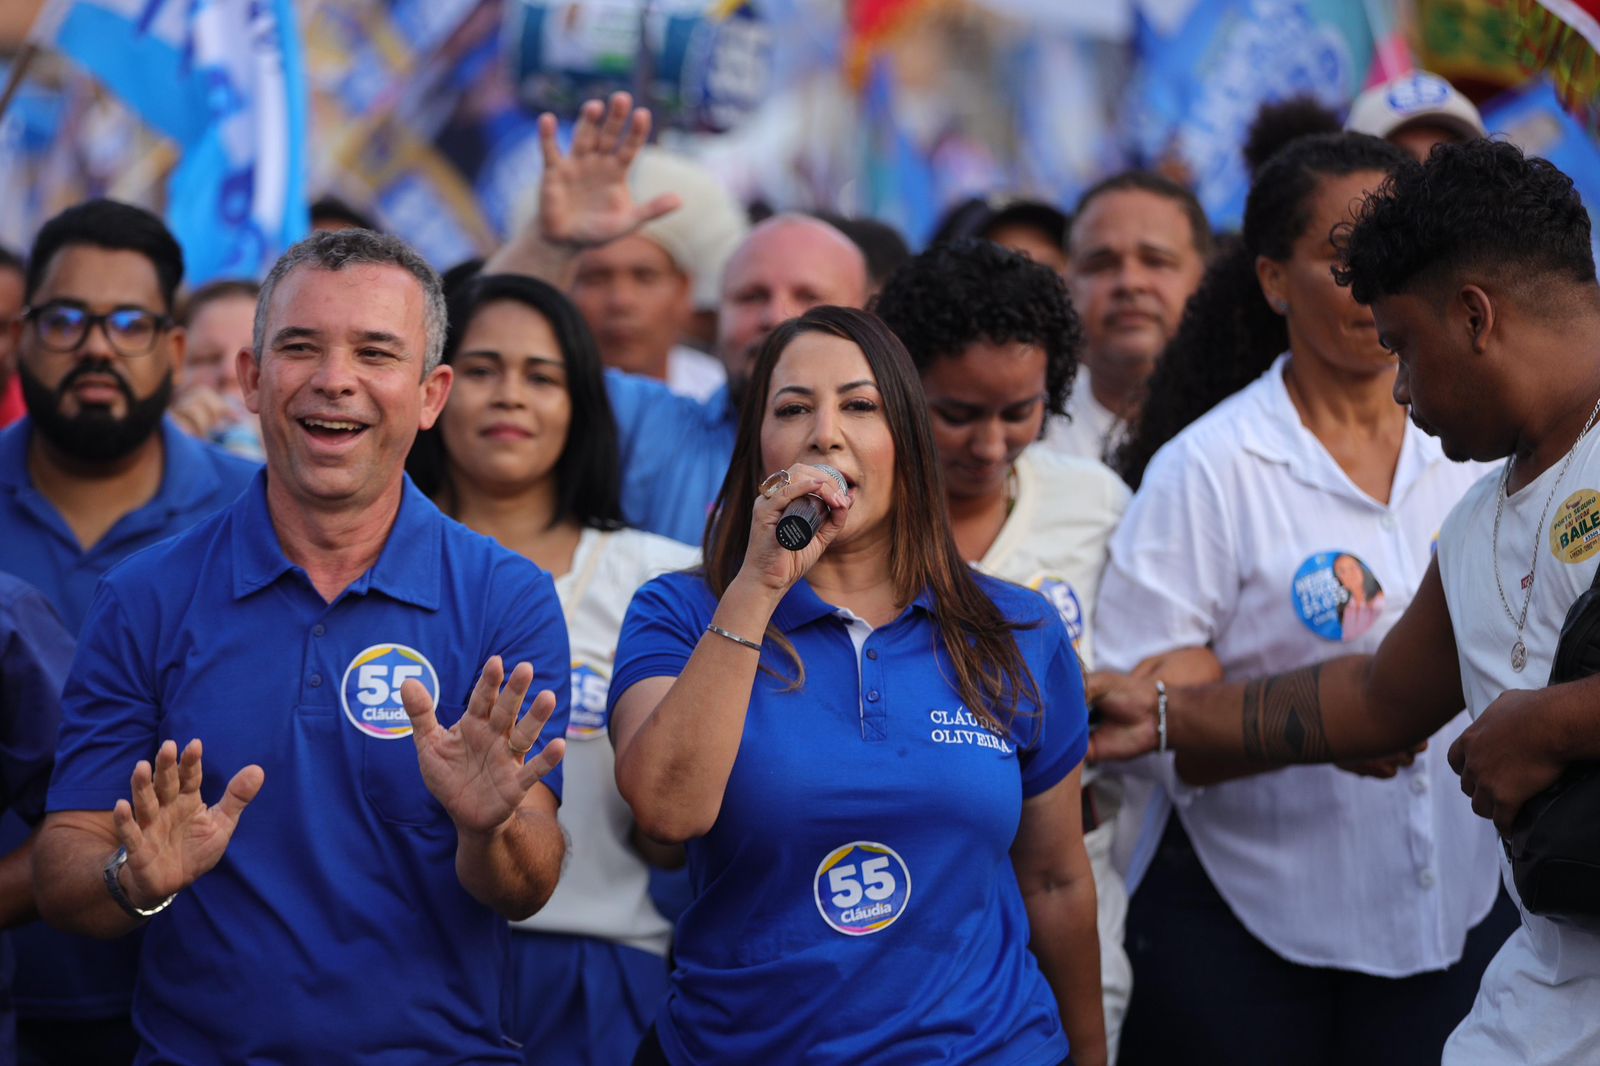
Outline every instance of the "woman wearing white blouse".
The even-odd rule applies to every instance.
[[[1212,266],[1153,382],[1143,422],[1121,455],[1123,474],[1140,487],[1114,540],[1098,609],[1101,664],[1125,670],[1180,648],[1208,646],[1229,678],[1260,676],[1375,647],[1414,594],[1426,570],[1440,524],[1483,469],[1450,462],[1391,399],[1396,362],[1379,344],[1370,314],[1333,281],[1331,233],[1404,156],[1373,138],[1334,133],[1293,141],[1262,168],[1248,200],[1243,239]],[[1298,767],[1236,781],[1234,767],[1181,760],[1147,767],[1163,783],[1129,880],[1137,884],[1127,925],[1136,987],[1124,1035],[1122,1063],[1414,1063],[1437,1061],[1448,1033],[1470,1007],[1480,973],[1514,922],[1508,913],[1486,922],[1499,890],[1494,835],[1461,798],[1444,755],[1465,717],[1440,732],[1426,749],[1362,768],[1369,777],[1330,767]],[[1179,814],[1160,832],[1170,801]]]
[[[444,357],[455,369],[454,387],[436,428],[419,436],[407,466],[418,483],[448,514],[529,558],[553,574],[569,632],[572,694],[560,823],[570,839],[567,864],[554,894],[539,914],[513,924],[503,1012],[508,1036],[523,1044],[527,1062],[558,1066],[608,1066],[629,1062],[667,987],[666,955],[673,928],[649,899],[646,852],[657,861],[681,861],[679,852],[641,839],[615,784],[606,708],[617,638],[627,607],[639,585],[666,571],[694,566],[700,553],[686,545],[624,526],[620,509],[618,444],[595,343],[573,305],[555,288],[526,276],[490,275],[467,280],[449,294],[450,326]]]
[[[1128,501],[1128,488],[1100,462],[1052,453],[1037,446],[1048,414],[1060,414],[1068,397],[1083,336],[1060,275],[1022,254],[986,240],[962,239],[936,245],[898,268],[879,293],[873,309],[906,345],[922,381],[940,460],[952,530],[963,558],[981,572],[1030,587],[1045,596],[1060,614],[1081,660],[1092,664],[1093,609],[1106,559],[1107,544]],[[1110,860],[1113,828],[1120,796],[1115,782],[1091,781],[1084,787],[1085,842],[1095,877],[1108,1053],[1114,1061],[1132,977],[1122,943],[1128,896]]]

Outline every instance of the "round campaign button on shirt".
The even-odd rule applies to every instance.
[[[346,670],[340,688],[340,698],[347,720],[363,733],[374,738],[389,740],[410,737],[412,728],[401,699],[401,688],[408,679],[422,683],[436,707],[439,699],[439,681],[434,667],[421,653],[405,645],[384,643],[371,646],[356,656]]]
[[[1381,584],[1365,562],[1350,552],[1319,552],[1304,561],[1293,576],[1291,599],[1295,613],[1307,628],[1326,641],[1354,642],[1372,629],[1382,615],[1386,598]]]
[[[590,740],[606,736],[608,729],[607,700],[609,684],[607,677],[591,666],[582,662],[574,662],[571,671],[571,696],[568,729],[566,735],[569,740]]]
[[[860,936],[878,933],[892,924],[905,912],[911,895],[911,878],[905,862],[892,848],[878,842],[854,841],[830,852],[819,865],[814,881],[815,900],[823,920],[837,932],[850,936]]]

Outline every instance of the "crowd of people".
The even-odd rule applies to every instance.
[[[1567,610],[1600,571],[1600,299],[1586,211],[1565,174],[1496,139],[1448,83],[1422,73],[1364,95],[1345,121],[1304,100],[1263,110],[1247,150],[1253,177],[1241,233],[1217,235],[1183,183],[1141,170],[1110,176],[1072,204],[962,203],[920,254],[876,221],[787,212],[754,219],[700,166],[648,145],[650,118],[624,94],[584,105],[567,149],[542,118],[543,172],[520,229],[486,261],[436,265],[337,202],[265,276],[183,288],[183,251],[154,214],[106,199],[70,207],[43,226],[29,252],[0,264],[0,722],[0,975],[0,1063],[625,1063],[1396,1064],[1591,1066],[1600,1060],[1600,934],[1531,909],[1515,890],[1501,843],[1530,799],[1600,752],[1592,680],[1545,685]]]

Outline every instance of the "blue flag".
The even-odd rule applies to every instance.
[[[306,84],[291,0],[51,0],[34,26],[33,40],[74,60],[152,127],[172,140],[181,155],[168,183],[167,220],[183,248],[191,284],[224,277],[258,278],[283,250],[310,229],[304,177],[307,130]]]

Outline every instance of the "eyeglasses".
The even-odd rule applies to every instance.
[[[94,314],[74,303],[53,302],[23,310],[23,318],[33,323],[40,342],[48,350],[65,354],[76,351],[94,327],[99,325],[116,353],[126,358],[141,357],[153,351],[160,334],[175,325],[172,317],[136,307],[118,308],[104,314]]]

